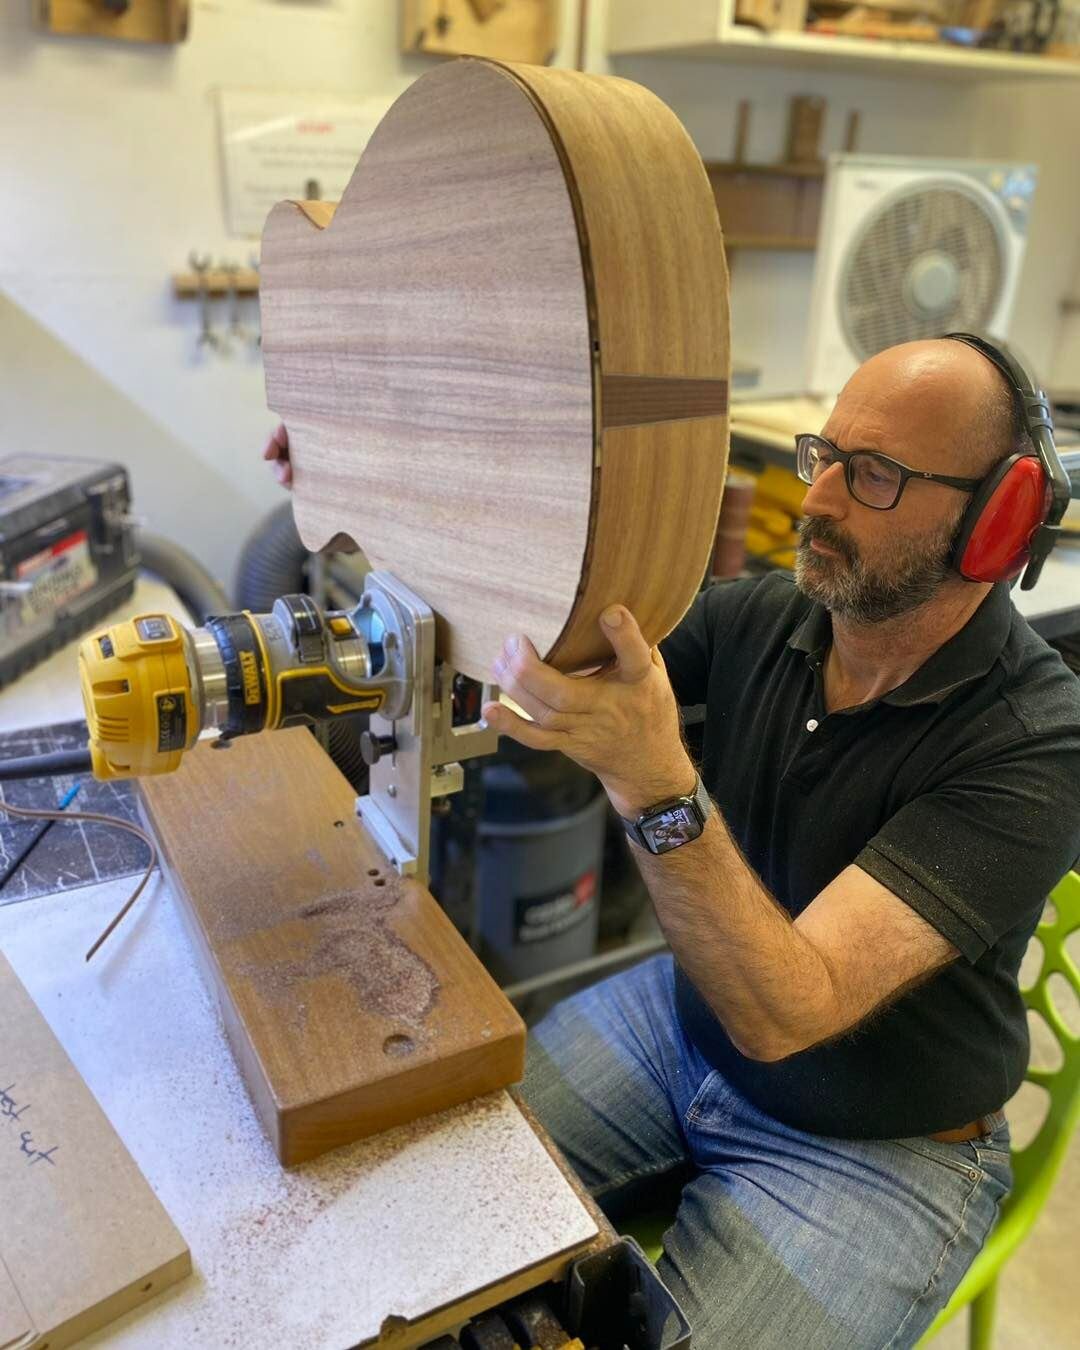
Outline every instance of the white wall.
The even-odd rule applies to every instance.
[[[1073,309],[1062,316],[1049,378],[1054,388],[1073,391],[1080,390],[1080,309]],[[1070,234],[1073,240],[1080,241],[1080,216],[1074,196],[1070,193],[1062,214],[1060,237],[1048,239],[1048,248],[1053,249],[1055,245],[1066,245]],[[1073,152],[1068,162],[1062,164],[1061,177],[1067,184],[1078,175],[1076,152],[1080,145],[1080,121],[1074,108],[1069,108],[1065,115],[1072,118],[1069,140]],[[1080,300],[1080,246],[1074,249],[1076,264],[1071,274],[1066,294],[1074,300]],[[1078,505],[1074,503],[1074,512]]]
[[[280,493],[257,457],[272,418],[266,409],[258,354],[246,349],[229,359],[196,357],[197,305],[172,300],[167,280],[192,250],[246,258],[247,245],[228,238],[224,219],[214,97],[219,87],[393,95],[432,63],[398,54],[397,0],[194,0],[190,41],[168,50],[46,36],[31,28],[28,0],[0,0],[0,158],[6,181],[0,220],[0,290],[10,302],[0,309],[0,452],[24,442],[65,447],[73,426],[82,428],[84,453],[126,458],[134,473],[138,502],[155,529],[178,538],[226,578],[243,535]],[[838,147],[848,108],[862,111],[861,149],[908,153],[1010,155],[1062,169],[1040,185],[1035,222],[1040,246],[1030,253],[1016,333],[1035,360],[1048,364],[1058,338],[1058,302],[1074,277],[1080,178],[1071,165],[1080,89],[1034,83],[1003,91],[953,81],[889,80],[829,72],[737,67],[667,58],[606,59],[602,53],[606,3],[592,0],[588,65],[647,83],[680,113],[704,156],[729,156],[737,101],[753,100],[751,158],[779,157],[789,95],[818,92],[828,97],[827,148]],[[737,359],[762,366],[765,392],[796,390],[800,385],[802,332],[812,263],[809,256],[742,253],[732,260],[734,347]],[[560,65],[572,60],[576,0],[564,0]]]
[[[196,355],[197,305],[171,299],[169,275],[184,268],[190,250],[245,259],[249,245],[228,238],[223,214],[214,95],[218,86],[398,93],[423,66],[403,62],[396,56],[396,6],[376,0],[344,0],[324,5],[194,0],[190,41],[170,49],[41,35],[30,26],[29,0],[0,0],[0,160],[5,172],[4,206],[0,214],[0,289],[128,402],[132,420],[122,444],[135,445],[153,424],[152,448],[132,463],[139,506],[154,504],[152,526],[179,539],[227,576],[241,538],[281,493],[257,458],[273,419],[266,409],[260,358],[248,348],[228,360]],[[38,412],[46,441],[52,422],[62,431],[63,415],[55,400],[72,373],[57,347],[19,390],[20,404]],[[115,444],[96,444],[95,427],[105,415],[116,430],[115,402],[105,408],[104,385],[83,382],[88,453],[114,454]],[[187,484],[202,483],[204,510],[188,511]],[[224,529],[218,504],[228,505]]]
[[[66,455],[114,461],[127,467],[135,489],[135,512],[149,530],[196,547],[203,564],[231,590],[236,550],[250,522],[258,518],[252,497],[192,451],[191,447],[144,411],[14,303],[0,293],[0,459],[11,453]],[[265,488],[264,507],[280,499],[280,489],[256,482],[255,486]]]
[[[1080,173],[1076,170],[1080,142],[1080,81],[1064,83],[983,86],[976,111],[971,151],[975,156],[1037,162],[1040,172],[1019,295],[1014,311],[1009,338],[1026,354],[1045,383],[1080,385],[1080,369],[1069,376],[1058,359],[1065,327],[1060,303],[1071,290],[1080,257]]]
[[[1061,390],[1075,391],[1080,388],[1080,313],[1073,312],[1063,320],[1060,339],[1051,370],[1051,379],[1054,387]],[[1073,278],[1073,296],[1080,295],[1080,267]]]

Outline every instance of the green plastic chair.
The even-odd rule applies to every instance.
[[[1021,991],[1027,1006],[1043,1016],[1063,1049],[1064,1063],[1055,1071],[1030,1068],[1025,1079],[1047,1090],[1050,1108],[1036,1136],[1022,1149],[1012,1151],[1013,1186],[993,1230],[948,1303],[919,1342],[924,1347],[943,1326],[969,1305],[969,1350],[988,1350],[992,1347],[998,1279],[1003,1266],[1030,1231],[1046,1201],[1066,1153],[1071,1136],[1080,1121],[1080,1038],[1071,1033],[1049,997],[1048,980],[1053,973],[1061,973],[1080,999],[1080,970],[1065,949],[1065,939],[1080,927],[1080,875],[1070,871],[1049,896],[1056,912],[1052,922],[1041,922],[1035,931],[1044,948],[1044,959],[1034,985]],[[672,1223],[672,1215],[650,1215],[636,1219],[629,1229],[653,1262],[661,1255],[663,1234]]]
[[[1044,961],[1034,984],[1022,992],[1026,1005],[1043,1016],[1059,1042],[1064,1056],[1061,1067],[1052,1071],[1029,1068],[1025,1079],[1047,1090],[1049,1110],[1036,1136],[1022,1149],[1012,1151],[1013,1188],[1003,1205],[997,1224],[948,1303],[919,1344],[924,1345],[963,1308],[969,1306],[969,1350],[990,1350],[993,1340],[998,1280],[1003,1266],[1031,1230],[1048,1197],[1080,1117],[1080,1036],[1072,1035],[1049,996],[1049,976],[1060,973],[1080,998],[1080,971],[1064,947],[1066,938],[1080,927],[1080,875],[1070,871],[1049,896],[1056,912],[1053,922],[1041,922],[1035,931],[1044,948]]]

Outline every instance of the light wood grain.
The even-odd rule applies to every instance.
[[[666,631],[681,617],[685,599],[696,592],[710,555],[708,546],[703,561],[699,541],[707,536],[711,544],[717,526],[717,506],[727,454],[726,419],[713,418],[702,424],[686,420],[655,425],[610,429],[604,432],[604,454],[619,463],[618,490],[600,494],[593,534],[602,563],[588,567],[573,619],[550,659],[566,670],[581,670],[611,656],[594,639],[603,610],[615,600],[622,600],[638,615],[644,615]],[[678,503],[666,499],[674,486],[664,478],[664,465],[698,461],[699,492],[689,483],[677,482]],[[701,428],[720,422],[710,446]],[[644,528],[628,529],[631,520],[643,520]]]
[[[726,391],[729,375],[727,274],[715,205],[702,163],[681,124],[658,98],[630,81],[518,66],[514,72],[541,104],[567,162],[596,317],[599,389],[613,377],[644,376],[686,381],[684,406],[668,405],[669,422],[634,427],[609,424],[601,399],[597,423],[601,438],[588,551],[576,604],[548,660],[566,670],[580,669],[609,656],[599,636],[598,616],[610,603],[622,602],[632,610],[651,642],[667,634],[686,610],[707,565],[716,526],[728,450],[727,413],[695,407],[703,381]]]
[[[297,729],[238,741],[226,752],[199,745],[175,774],[140,783],[144,807],[177,892],[183,896],[206,971],[217,993],[227,1034],[260,1119],[282,1162],[288,1165],[517,1081],[523,1069],[524,1028],[517,1015],[428,891],[395,875],[354,818],[354,792],[306,730]]]
[[[550,59],[556,46],[558,0],[403,0],[401,38],[403,51],[445,56],[467,55],[510,61],[544,63]]]
[[[180,298],[197,297],[204,293],[216,296],[235,294],[244,296],[257,295],[259,290],[259,272],[253,268],[238,268],[234,273],[218,268],[208,270],[201,274],[191,271],[174,274],[172,279],[174,295]]]
[[[120,1317],[191,1273],[191,1260],[187,1245],[4,955],[0,955],[0,1025],[5,1030],[0,1060],[0,1182],[3,1221],[0,1225],[0,1345],[45,1345],[60,1350]],[[20,1333],[36,1333],[26,1342]]]
[[[84,36],[150,43],[178,43],[188,38],[190,9],[188,0],[132,0],[122,12],[111,11],[101,0],[34,0],[38,26],[48,32],[70,36]]]
[[[423,596],[439,616],[439,654],[455,668],[484,679],[506,633],[524,630],[546,657],[567,671],[595,664],[607,655],[595,618],[608,603],[626,603],[654,643],[684,614],[708,563],[727,455],[728,312],[726,271],[716,208],[701,161],[676,117],[653,94],[627,81],[538,68],[465,60],[428,74],[406,91],[376,130],[332,219],[322,228],[310,205],[278,204],[267,221],[262,252],[263,341],[269,403],[290,428],[297,527],[312,549],[345,537]],[[670,436],[654,401],[627,437],[627,401],[614,399],[609,422],[603,392],[620,380],[666,381],[662,415],[685,429]]]
[[[571,205],[549,135],[516,84],[492,66],[471,62],[442,67],[410,87],[375,131],[330,226],[320,232],[290,203],[274,208],[263,235],[261,305],[268,402],[289,426],[297,526],[306,544],[316,549],[343,533],[359,544],[374,567],[390,569],[426,599],[440,616],[440,653],[458,669],[485,675],[492,653],[492,615],[500,629],[515,615],[545,651],[554,643],[574,602],[587,543],[592,469],[592,371],[586,295]]]

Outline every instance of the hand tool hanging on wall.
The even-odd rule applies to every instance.
[[[239,264],[234,261],[227,261],[222,265],[227,277],[228,321],[227,338],[242,344],[247,342],[249,335],[241,320],[241,299],[238,279],[240,270]]]
[[[198,278],[198,292],[200,304],[200,318],[201,328],[197,341],[197,349],[200,350],[205,346],[216,349],[220,346],[218,335],[213,331],[210,322],[210,294],[207,277],[211,262],[209,255],[200,257],[193,251],[189,257],[189,261]]]

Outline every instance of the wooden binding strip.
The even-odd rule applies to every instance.
[[[601,378],[601,416],[603,429],[724,415],[728,409],[728,381],[721,379],[711,379],[603,374]]]

